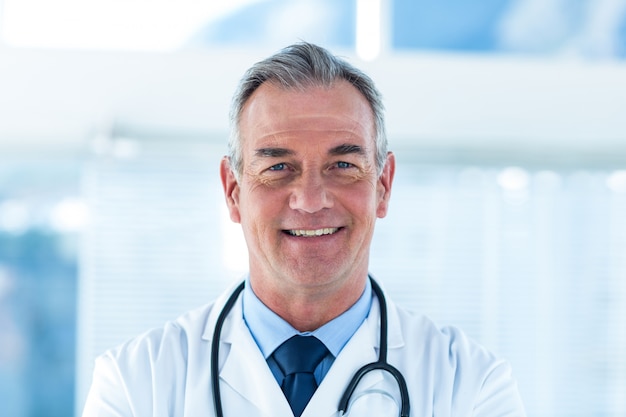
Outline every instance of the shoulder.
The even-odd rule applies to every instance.
[[[83,415],[96,415],[104,410],[114,409],[119,411],[117,415],[152,415],[153,407],[176,407],[179,399],[184,398],[184,384],[190,369],[194,367],[200,351],[204,351],[208,342],[202,339],[213,305],[209,304],[184,314],[175,320],[167,322],[161,327],[150,330],[120,345],[105,352],[96,358],[91,385],[87,398]]]
[[[107,415],[104,410],[116,410],[116,415],[152,415],[155,407],[177,407],[180,398],[184,398],[184,383],[199,351],[203,351],[203,343],[208,343],[202,339],[213,305],[209,304],[188,312],[177,319],[166,323],[162,327],[150,330],[96,357],[91,387],[87,396],[83,415]]]
[[[209,317],[213,307],[213,303],[211,303],[187,312],[176,319],[166,322],[163,326],[149,330],[104,353],[101,357],[107,357],[121,363],[132,362],[134,367],[138,366],[138,361],[144,360],[151,362],[157,361],[167,355],[177,354],[185,356],[190,348],[190,341],[199,341],[206,330]]]
[[[488,350],[460,329],[454,326],[440,326],[426,316],[416,314],[400,307],[395,307],[399,324],[407,349],[412,350],[422,346],[425,350],[423,354],[439,356],[452,366],[457,365],[459,360],[468,360],[474,363],[487,363],[497,360],[495,356]]]
[[[140,375],[147,375],[154,370],[161,372],[169,372],[175,364],[178,369],[186,369],[188,361],[193,361],[205,356],[205,349],[209,345],[218,312],[232,293],[234,286],[239,283],[234,283],[232,288],[227,289],[214,301],[187,312],[174,320],[166,322],[163,326],[149,330],[104,353],[96,359],[96,363],[101,362],[108,363],[119,368],[122,374],[131,372]]]
[[[86,399],[83,415],[135,415],[146,416],[153,415],[155,410],[167,410],[167,415],[182,415],[188,400],[196,407],[206,407],[206,394],[209,390],[209,384],[211,340],[216,319],[226,299],[230,296],[231,292],[224,292],[216,301],[188,312],[158,328],[150,330],[100,355],[95,362],[91,386]],[[190,390],[189,381],[193,381]]]
[[[397,350],[394,357],[410,385],[428,387],[431,397],[438,400],[431,404],[438,410],[449,412],[455,415],[493,415],[494,410],[501,410],[503,415],[524,416],[523,407],[515,380],[508,362],[494,354],[460,329],[453,326],[439,326],[432,320],[422,315],[414,314],[401,308],[397,308],[397,315],[403,338],[402,348]]]

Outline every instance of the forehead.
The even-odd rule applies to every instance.
[[[292,139],[309,135],[322,134],[371,141],[372,146],[375,135],[375,127],[372,109],[363,95],[347,81],[341,80],[328,87],[314,86],[303,89],[286,89],[270,82],[264,83],[254,92],[245,105],[241,114],[239,127],[244,146],[253,142],[274,141],[281,139]]]

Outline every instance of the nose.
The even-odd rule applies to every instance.
[[[304,172],[297,181],[292,184],[292,189],[289,201],[289,205],[291,209],[309,213],[314,213],[326,208],[331,208],[333,205],[333,198],[331,193],[325,184],[321,173]]]

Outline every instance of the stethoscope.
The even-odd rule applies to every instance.
[[[409,417],[410,404],[407,385],[403,376],[399,370],[387,362],[387,328],[388,324],[386,300],[382,290],[375,280],[370,277],[372,288],[378,299],[380,308],[380,344],[379,357],[377,361],[365,365],[356,372],[347,386],[340,400],[338,408],[340,415],[345,415],[351,397],[362,378],[369,372],[376,370],[381,370],[390,373],[396,380],[400,391],[401,401],[400,417]],[[233,291],[219,315],[215,326],[211,349],[211,383],[216,417],[223,417],[219,380],[219,346],[221,333],[224,321],[244,288],[244,281]]]

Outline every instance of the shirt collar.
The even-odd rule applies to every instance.
[[[333,356],[337,357],[341,350],[367,317],[371,307],[372,295],[371,283],[368,278],[363,294],[352,307],[342,314],[319,328],[311,332],[300,332],[263,304],[252,290],[248,276],[243,294],[243,318],[259,348],[266,359],[272,354],[275,349],[288,339],[295,335],[313,335],[323,342]]]

